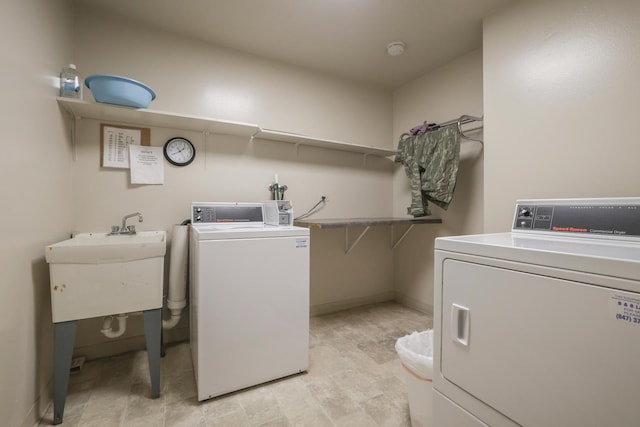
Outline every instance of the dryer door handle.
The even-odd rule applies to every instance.
[[[457,304],[452,304],[451,311],[451,336],[454,341],[464,346],[469,346],[470,315],[470,309]]]

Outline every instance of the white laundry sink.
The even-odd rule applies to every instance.
[[[105,233],[81,233],[72,238],[46,247],[45,256],[50,268],[50,280],[53,322],[58,322],[152,309],[162,307],[163,280],[164,274],[164,256],[166,252],[166,233],[162,231],[142,231],[132,235],[112,235]]]
[[[78,264],[95,263],[110,263],[131,261],[164,255],[166,250],[166,235],[164,231],[144,231],[129,235],[113,235],[105,233],[79,233],[73,238],[48,246],[46,250],[46,259],[48,263],[74,263]]]

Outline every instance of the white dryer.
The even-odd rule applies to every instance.
[[[496,426],[637,427],[640,420],[640,199],[618,199],[521,200],[517,202],[512,232],[469,236],[438,238],[435,243],[434,371],[434,427]]]
[[[265,223],[265,203],[193,203],[190,248],[190,342],[196,380],[198,400],[203,400],[290,375],[306,371],[309,363],[309,259],[310,244],[309,229],[300,227],[274,225]]]

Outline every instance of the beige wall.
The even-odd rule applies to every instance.
[[[78,14],[76,38],[78,65],[82,74],[107,73],[126,75],[149,84],[159,95],[152,109],[259,124],[266,128],[389,148],[392,144],[391,93],[212,46],[198,41],[127,23],[85,11]],[[203,136],[199,133],[155,128],[151,129],[151,145],[161,146],[171,137],[184,136],[194,143],[197,153],[195,162],[182,169],[165,164],[165,185],[130,186],[128,171],[99,168],[99,120],[81,120],[77,142],[77,160],[73,165],[73,232],[107,230],[127,213],[141,211],[146,219],[138,228],[170,230],[171,226],[189,217],[189,206],[192,201],[259,201],[269,198],[268,186],[277,172],[281,184],[288,184],[287,198],[293,201],[296,215],[310,208],[325,194],[328,202],[317,218],[388,216],[392,213],[392,162],[388,159],[345,152],[289,144],[222,135]],[[393,297],[393,261],[388,250],[388,229],[371,231],[351,254],[344,255],[343,231],[313,231],[312,238],[311,312],[325,312],[351,304]],[[141,319],[133,318],[123,339],[107,340],[100,336],[100,319],[80,321],[75,354],[94,358],[144,345]],[[177,331],[168,335],[169,340],[185,338],[189,318],[185,316]],[[91,93],[87,90],[84,98],[92,101]]]
[[[485,21],[484,36],[485,156],[485,232],[509,230],[514,203],[517,198],[602,197],[638,196],[640,177],[638,162],[640,155],[636,125],[640,108],[640,26],[640,1],[555,1],[520,2]]]
[[[0,244],[0,262],[2,297],[0,301],[1,322],[0,331],[0,424],[7,426],[32,426],[44,411],[49,402],[46,390],[52,377],[53,355],[53,335],[49,294],[48,268],[44,258],[44,246],[67,237],[72,223],[71,182],[71,149],[62,117],[55,100],[57,93],[57,77],[63,65],[73,61],[72,51],[73,9],[63,1],[53,2],[42,0],[10,0],[3,3],[0,15],[0,48],[1,56],[0,79],[3,83],[2,120],[2,154],[0,158],[0,192],[2,199],[0,218],[3,228]]]
[[[482,233],[483,189],[483,173],[482,146],[477,142],[463,140],[458,178],[453,200],[446,212],[431,204],[433,216],[443,219],[442,225],[417,225],[394,251],[394,284],[397,298],[406,304],[428,311],[433,307],[433,241],[437,236]],[[456,118],[463,114],[482,116],[482,50],[477,50],[462,57],[407,84],[395,91],[393,108],[394,126],[394,137],[396,142],[402,133],[425,121],[438,123]],[[406,208],[410,203],[409,185],[403,166],[395,164],[394,171],[393,207],[395,216],[406,216]],[[399,226],[398,235],[403,231]],[[475,131],[472,136],[479,137]]]
[[[165,32],[152,30],[139,24],[132,24],[106,15],[80,11],[77,24],[79,60],[83,74],[106,73],[125,75],[144,82],[154,88],[158,96],[150,107],[154,109],[257,124],[264,128],[387,148],[392,146],[391,93],[373,88],[356,82],[340,80],[277,62],[217,47],[194,39],[176,36]],[[91,93],[87,92],[87,99],[92,100]]]
[[[425,120],[437,122],[464,114],[485,115],[484,152],[473,142],[465,143],[455,196],[448,211],[432,207],[444,224],[417,226],[392,253],[389,227],[373,227],[352,253],[344,255],[344,230],[312,231],[312,304],[316,313],[395,296],[407,304],[428,310],[433,304],[433,239],[438,236],[508,230],[514,199],[521,197],[582,197],[637,196],[639,146],[632,126],[638,109],[640,46],[640,3],[629,1],[552,1],[518,2],[484,21],[484,50],[473,52],[390,93],[221,48],[80,10],[74,25],[71,12],[43,0],[12,1],[2,9],[2,45],[7,63],[2,69],[5,85],[5,143],[18,140],[10,155],[0,156],[3,200],[7,200],[1,214],[7,226],[0,246],[5,296],[0,304],[4,317],[0,339],[12,347],[0,355],[0,413],[6,425],[31,425],[49,402],[48,388],[52,375],[52,338],[47,267],[42,254],[44,245],[66,238],[71,231],[102,230],[119,221],[123,214],[138,210],[146,214],[142,229],[167,229],[186,218],[191,200],[262,200],[275,172],[290,188],[288,194],[299,215],[325,194],[330,201],[317,217],[403,216],[410,197],[403,169],[389,160],[336,151],[227,136],[152,128],[152,145],[160,146],[172,136],[186,136],[197,146],[197,160],[185,169],[166,165],[164,186],[130,186],[127,172],[99,168],[99,120],[82,120],[78,126],[77,159],[72,161],[68,124],[55,103],[55,77],[64,63],[76,62],[83,74],[112,73],[127,75],[150,84],[159,93],[153,109],[255,123],[267,128],[387,148],[395,147],[400,134]],[[134,318],[123,340],[107,341],[98,333],[99,321],[80,322],[76,350],[95,357],[143,345],[141,323]]]
[[[465,114],[482,115],[482,51],[473,52],[397,90],[393,96],[387,92],[212,46],[198,41],[81,11],[77,22],[78,62],[84,75],[95,73],[125,74],[150,84],[158,94],[154,109],[256,123],[268,128],[389,148],[396,147],[398,135],[424,120],[443,121]],[[197,200],[261,200],[268,197],[267,187],[275,172],[290,189],[287,194],[299,215],[325,194],[329,201],[317,218],[395,216],[404,216],[408,198],[408,184],[402,168],[387,159],[309,147],[296,148],[287,144],[220,135],[203,136],[198,133],[152,128],[152,145],[161,146],[169,137],[181,135],[190,139],[199,151],[195,162],[186,168],[166,166],[164,186],[129,186],[127,171],[99,168],[99,121],[83,120],[80,126],[74,174],[74,231],[102,230],[119,221],[123,214],[139,210],[146,216],[142,229],[166,229],[188,217],[188,203]],[[322,313],[356,304],[398,297],[403,302],[427,311],[432,307],[433,238],[442,235],[481,232],[482,217],[482,151],[477,143],[465,141],[455,200],[446,212],[434,206],[434,214],[444,219],[443,226],[417,226],[392,253],[390,227],[373,227],[350,254],[344,254],[345,229],[312,232],[311,312]],[[100,320],[80,322],[76,353],[91,357],[118,352],[143,343],[139,319],[133,319],[128,333],[118,342],[104,340],[97,332]],[[176,340],[185,337],[187,322],[182,321]],[[393,230],[396,238],[405,230],[400,226]],[[351,229],[351,236],[357,236],[361,229]],[[89,90],[84,98],[92,100]]]

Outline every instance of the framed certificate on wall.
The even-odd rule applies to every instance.
[[[150,146],[150,128],[144,128],[107,124],[101,123],[100,127],[101,159],[101,166],[111,168],[122,168],[126,169],[130,167],[129,149],[129,145],[137,145]]]

